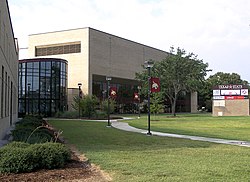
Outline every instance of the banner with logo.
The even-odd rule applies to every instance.
[[[160,79],[158,78],[151,78],[151,92],[160,92]]]
[[[140,98],[139,97],[139,93],[134,93],[134,100],[139,100]]]
[[[79,89],[79,98],[82,99],[83,97],[83,93],[81,89]]]
[[[116,98],[117,96],[117,88],[115,87],[110,87],[110,97],[112,98]]]

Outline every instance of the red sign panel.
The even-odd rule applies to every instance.
[[[151,78],[151,92],[160,92],[160,82],[159,78]]]
[[[228,100],[232,100],[241,99],[245,99],[245,97],[243,96],[225,96],[225,99]]]
[[[117,95],[117,88],[115,87],[110,87],[110,97],[115,98]]]

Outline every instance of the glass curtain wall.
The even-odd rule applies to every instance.
[[[61,111],[65,111],[67,107],[67,99],[66,95],[67,87],[67,61],[62,59],[48,58],[39,58],[37,59],[28,59],[19,61],[19,116],[22,116],[26,114],[37,114],[47,116],[53,116],[56,112]]]

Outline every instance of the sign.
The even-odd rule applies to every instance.
[[[245,88],[244,85],[234,84],[236,85],[232,84],[229,84],[225,85],[219,85],[215,88],[221,89],[219,90],[226,89],[240,89]]]
[[[225,96],[225,100],[234,100],[245,99],[245,97],[243,96]]]
[[[241,94],[241,90],[221,90],[221,95],[227,95],[231,96],[234,95],[240,95]]]
[[[248,96],[248,89],[241,89],[241,95]]]
[[[213,105],[219,107],[217,106],[221,107],[225,107],[225,100],[215,100],[213,104]]]
[[[160,82],[159,78],[151,78],[151,92],[160,92]]]
[[[228,84],[226,85],[218,85],[214,87],[213,88],[213,100],[227,100],[244,99],[248,99],[248,87],[246,85],[232,84]]]
[[[110,87],[110,97],[115,98],[117,95],[117,88],[115,87]]]
[[[225,98],[225,96],[213,96],[213,100],[224,100]]]
[[[220,94],[220,90],[213,90],[213,95],[215,96],[219,96]]]

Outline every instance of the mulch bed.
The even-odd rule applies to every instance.
[[[92,167],[88,160],[86,161],[82,161],[75,155],[73,155],[71,161],[65,165],[65,167],[60,169],[46,170],[40,170],[33,172],[29,173],[9,174],[0,174],[0,181],[3,182],[46,182],[65,181],[96,181],[94,180],[101,181],[110,181],[106,179],[105,179],[100,170],[94,167]]]

